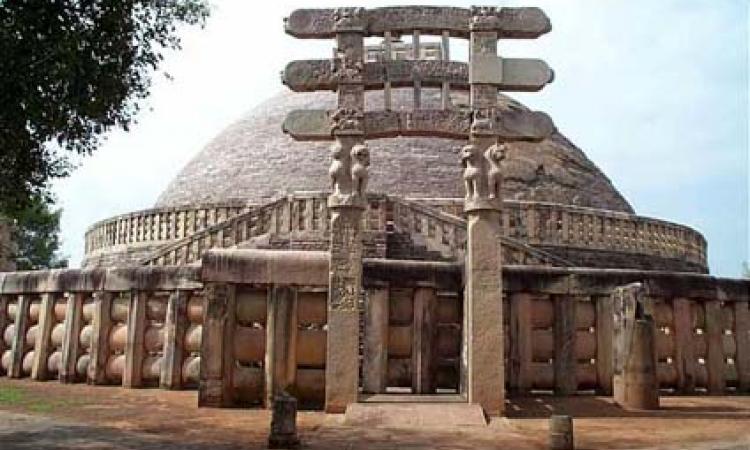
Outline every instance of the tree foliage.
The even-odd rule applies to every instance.
[[[13,259],[17,270],[32,270],[67,267],[68,263],[67,259],[61,257],[58,252],[61,244],[59,236],[61,209],[52,210],[52,202],[46,197],[36,195],[28,202],[28,206],[18,212],[12,225],[14,246]]]
[[[91,154],[100,145],[103,133],[115,127],[129,128],[150,90],[152,73],[157,70],[166,49],[179,49],[178,26],[202,24],[210,11],[205,0],[0,0],[0,212],[13,218],[44,196],[50,179],[67,176],[73,167],[71,156]]]

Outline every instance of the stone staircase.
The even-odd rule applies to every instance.
[[[433,260],[441,260],[445,259],[440,251],[432,250],[428,249],[428,243],[418,235],[414,236],[406,232],[387,231],[386,240],[387,246],[386,257],[389,259]]]
[[[276,248],[270,242],[318,243],[324,247],[328,237],[327,215],[313,206],[303,206],[304,202],[316,205],[325,205],[323,193],[321,198],[307,196],[302,198],[291,196],[281,198],[232,217],[177,241],[162,246],[140,261],[141,265],[181,265],[197,263],[201,258],[204,251],[213,248]],[[379,234],[385,241],[385,257],[391,259],[434,260],[453,261],[463,259],[466,236],[466,223],[464,219],[420,203],[396,197],[387,197],[385,201],[391,217],[376,229],[369,228],[366,232]],[[504,263],[512,265],[537,265],[571,267],[572,263],[515,239],[501,237]]]

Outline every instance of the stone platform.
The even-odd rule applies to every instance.
[[[344,416],[344,424],[349,426],[395,428],[457,427],[476,426],[485,426],[487,422],[481,407],[476,404],[467,404],[465,398],[458,395],[416,395],[386,394],[361,397],[359,403],[349,405]]]

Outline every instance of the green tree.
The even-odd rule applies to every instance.
[[[47,196],[37,196],[33,196],[27,207],[18,212],[12,226],[14,246],[12,258],[17,270],[32,270],[67,267],[69,261],[59,255],[60,242],[59,233],[61,209],[52,210],[52,203]]]
[[[38,207],[39,198],[46,196],[49,180],[69,175],[73,167],[72,155],[89,155],[99,147],[103,134],[113,128],[129,129],[150,90],[152,73],[157,71],[165,50],[180,48],[179,25],[202,25],[210,12],[206,0],[0,0],[0,213],[15,219],[25,209]]]

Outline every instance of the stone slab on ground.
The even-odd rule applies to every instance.
[[[413,428],[448,427],[485,426],[487,423],[481,406],[474,404],[450,402],[442,403],[433,402],[425,403],[415,403],[399,402],[389,403],[370,402],[350,404],[346,411],[343,424],[350,426],[396,428]]]

